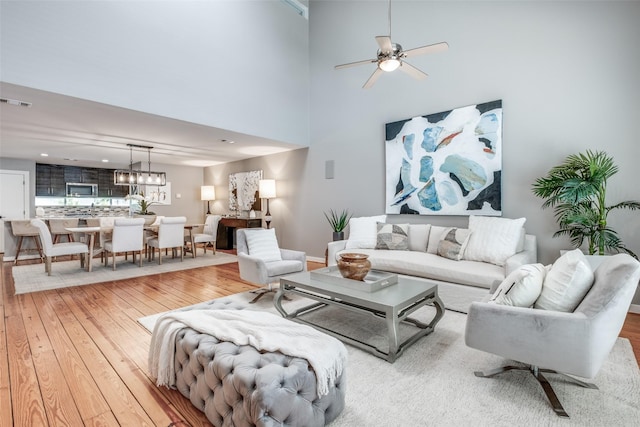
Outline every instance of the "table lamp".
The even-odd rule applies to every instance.
[[[213,186],[201,186],[201,200],[203,201],[207,201],[207,215],[211,215],[210,206],[210,201],[215,200],[215,187]]]
[[[269,199],[276,197],[276,185],[275,180],[271,179],[264,179],[259,181],[259,197],[266,199],[267,203],[267,207],[266,214],[264,218],[268,228],[270,228],[270,223],[272,218],[269,209]]]

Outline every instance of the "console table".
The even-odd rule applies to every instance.
[[[222,217],[219,223],[219,226],[217,231],[216,244],[217,248],[222,249],[234,249],[235,233],[235,229],[240,228],[258,228],[262,226],[262,218],[252,218],[230,217]]]

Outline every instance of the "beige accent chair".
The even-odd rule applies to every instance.
[[[53,243],[52,236],[48,227],[41,219],[32,219],[30,224],[38,229],[40,239],[45,258],[45,271],[50,277],[51,273],[51,263],[52,257],[79,254],[81,267],[84,268],[85,264],[85,258],[88,253],[88,248],[86,244],[81,242],[73,242]]]
[[[282,260],[272,261],[266,261],[256,256],[251,254],[247,241],[247,232],[255,232],[260,229],[253,228],[251,229],[236,229],[237,249],[237,253],[240,277],[244,280],[253,283],[263,285],[264,287],[253,292],[258,295],[250,302],[254,303],[261,298],[264,294],[275,290],[272,286],[273,283],[279,283],[279,279],[283,276],[308,270],[307,269],[306,256],[305,252],[279,248],[280,254]]]
[[[12,220],[11,225],[13,236],[18,237],[18,241],[14,264],[17,265],[20,254],[22,250],[27,251],[37,249],[40,259],[44,258],[39,238],[39,230],[35,227],[31,225],[31,220]],[[24,250],[22,247],[25,238],[33,240],[36,248],[34,249],[29,248]]]
[[[585,378],[594,378],[606,360],[618,337],[640,279],[640,262],[625,253],[608,257],[595,271],[595,280],[587,294],[573,312],[559,312],[539,309],[516,307],[483,302],[475,302],[471,304],[467,317],[465,339],[467,346],[519,362],[526,366],[510,365],[487,372],[474,372],[477,377],[491,377],[510,370],[529,370],[541,385],[558,417],[569,417],[544,374],[558,374],[583,387],[598,389],[595,385],[578,380],[565,374],[570,374]]]
[[[205,255],[209,243],[212,243],[212,251],[215,256],[216,250],[216,242],[218,226],[221,216],[219,215],[207,215],[203,229],[203,233],[196,233],[192,234],[190,243],[191,245],[192,255],[195,259],[196,255],[197,245],[202,242]]]
[[[111,236],[111,240],[105,242],[103,247],[105,254],[105,261],[104,259],[105,268],[108,264],[108,254],[111,253],[112,257],[112,267],[115,272],[116,268],[116,254],[132,252],[133,261],[134,265],[136,261],[136,251],[139,256],[139,267],[142,267],[144,240],[143,236],[144,232],[144,218],[119,218],[114,221],[113,231]]]
[[[162,249],[172,248],[172,257],[176,257],[176,252],[179,248],[181,261],[184,259],[184,227],[186,223],[186,217],[182,216],[183,217],[164,217],[159,221],[157,237],[148,238],[147,244],[151,249],[149,256],[151,261],[155,256],[155,248],[158,248],[158,264],[162,264]]]

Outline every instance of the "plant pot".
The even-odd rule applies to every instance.
[[[371,268],[371,264],[366,254],[354,253],[345,253],[340,255],[340,258],[337,262],[338,267],[341,274],[344,278],[360,281],[363,281],[364,277],[368,274]]]
[[[333,241],[339,241],[344,240],[344,231],[336,232],[334,230],[333,235]]]

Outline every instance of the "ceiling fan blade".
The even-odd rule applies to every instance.
[[[448,49],[448,43],[444,42],[433,44],[403,51],[403,56],[407,58],[429,53],[435,53],[445,51]]]
[[[393,48],[390,36],[376,36],[375,39],[379,46],[382,53],[389,53],[393,52]]]
[[[377,59],[371,59],[367,60],[357,61],[355,62],[338,65],[333,68],[337,69],[341,69],[359,65],[378,62],[377,61]]]
[[[383,72],[380,68],[376,68],[372,75],[368,79],[363,86],[364,89],[367,89],[373,86],[373,85],[377,80]]]
[[[408,63],[404,61],[403,61],[399,69],[413,77],[419,80],[424,79],[428,77],[428,75],[422,71]]]

